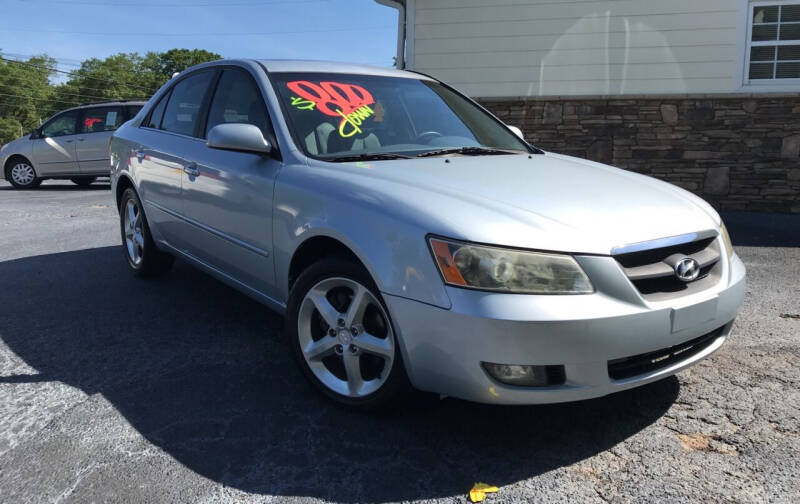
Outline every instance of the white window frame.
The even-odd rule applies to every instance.
[[[792,40],[751,41],[752,37],[753,19],[755,8],[761,6],[767,6],[800,5],[800,0],[780,0],[749,2],[745,0],[746,6],[746,26],[744,44],[744,62],[742,70],[743,86],[745,88],[767,90],[763,88],[771,88],[775,90],[787,90],[786,87],[796,88],[800,86],[800,78],[795,78],[779,79],[775,78],[769,79],[750,79],[749,75],[751,47],[766,46],[800,45],[800,40],[796,39]]]

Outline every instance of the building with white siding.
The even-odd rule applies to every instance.
[[[544,148],[591,158],[661,177],[699,193],[720,207],[800,212],[800,0],[375,0],[398,10],[398,66],[432,75],[479,100],[505,120],[523,127],[530,141]]]

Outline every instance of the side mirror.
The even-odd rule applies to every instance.
[[[37,139],[42,138],[42,136],[41,132],[38,128],[33,130],[30,133],[30,139]]]
[[[236,123],[227,123],[215,126],[208,133],[206,145],[210,148],[268,154],[272,151],[272,147],[269,141],[265,139],[260,129],[254,125],[250,124]]]
[[[506,126],[517,136],[524,141],[525,141],[524,135],[522,131],[519,127],[510,125]]]

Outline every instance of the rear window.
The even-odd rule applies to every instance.
[[[90,133],[116,130],[125,120],[122,107],[97,107],[84,109],[80,127],[80,133]]]
[[[151,113],[145,125],[146,127],[158,129],[160,126],[166,105],[169,98],[169,92],[167,92],[159,101]]]
[[[143,107],[144,106],[139,105],[135,105],[133,106],[127,106],[126,109],[127,112],[126,119],[127,120],[134,118],[139,112]]]

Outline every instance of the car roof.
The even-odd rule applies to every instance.
[[[327,61],[309,60],[295,60],[272,59],[268,60],[258,60],[270,72],[315,72],[338,73],[349,73],[365,75],[371,75],[432,80],[430,77],[416,73],[397,69],[390,67],[384,67],[352,63]]]
[[[95,102],[83,104],[74,108],[89,108],[93,107],[116,106],[126,106],[135,105],[133,106],[143,105],[147,103],[146,101],[136,100],[113,100],[111,101]]]
[[[219,66],[231,65],[247,67],[261,66],[270,73],[291,72],[317,72],[383,76],[415,79],[422,80],[437,81],[432,77],[424,74],[411,71],[400,70],[390,67],[384,67],[353,63],[313,60],[283,59],[222,59],[199,64],[188,68],[173,77],[170,81],[197,70]]]
[[[314,72],[337,73],[348,73],[366,75],[386,76],[430,80],[436,80],[426,75],[393,68],[353,63],[313,60],[281,59],[222,59],[211,62],[200,64],[186,69],[182,74],[193,70],[221,65],[245,65],[260,64],[269,72]]]
[[[97,102],[87,103],[65,109],[58,112],[58,113],[72,110],[76,110],[99,107],[116,106],[143,106],[148,102],[139,100],[134,101],[116,100],[111,101]]]

